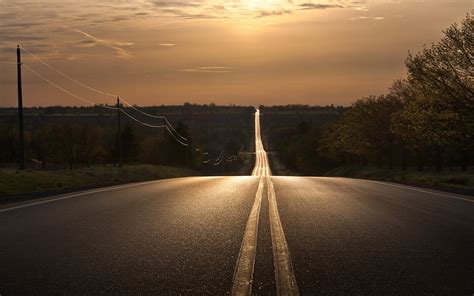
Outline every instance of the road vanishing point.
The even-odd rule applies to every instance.
[[[193,177],[137,183],[79,192],[0,206],[0,295],[124,295],[346,295],[474,295],[474,198],[390,183],[345,178],[289,177],[272,176],[260,132],[260,113],[257,109],[255,116],[256,165],[251,176],[225,177]]]

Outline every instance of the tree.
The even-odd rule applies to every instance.
[[[16,129],[12,126],[2,126],[0,129],[0,145],[3,149],[0,149],[0,160],[4,162],[15,162],[18,154],[18,133]]]
[[[160,163],[160,153],[162,150],[163,141],[159,138],[156,136],[150,136],[152,137],[147,137],[140,143],[139,148],[139,161],[143,163],[147,163],[158,164]]]
[[[443,153],[449,147],[457,147],[461,154],[467,155],[474,146],[474,85],[473,81],[474,73],[474,43],[473,38],[474,20],[469,13],[460,26],[454,24],[444,31],[444,35],[440,42],[429,47],[425,47],[421,52],[415,55],[409,54],[406,64],[408,72],[408,79],[416,95],[413,101],[409,103],[402,117],[411,128],[410,134],[432,148],[435,154],[435,164],[437,169],[441,171],[443,164]],[[466,169],[467,158],[463,156],[462,168]]]
[[[135,161],[138,157],[138,146],[136,137],[135,130],[130,122],[127,122],[121,134],[122,140],[122,156],[124,161],[127,162]]]
[[[333,154],[339,152],[355,156],[362,160],[363,163],[370,162],[375,162],[379,167],[383,158],[391,169],[394,164],[393,156],[396,143],[396,138],[391,128],[393,115],[400,111],[402,107],[402,103],[396,96],[384,95],[378,97],[371,96],[356,101],[332,130],[333,135],[325,133],[322,143],[322,147]]]
[[[30,145],[32,152],[34,157],[41,162],[43,169],[46,169],[46,163],[50,160],[53,153],[53,148],[51,142],[50,144],[51,138],[51,126],[45,126],[34,131]]]
[[[77,161],[80,163],[84,163],[88,167],[99,158],[103,155],[103,150],[100,146],[99,139],[101,135],[99,128],[95,127],[80,127],[77,135],[80,140],[78,144],[76,149],[77,153]]]

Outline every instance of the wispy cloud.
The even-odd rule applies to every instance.
[[[338,4],[334,4],[312,3],[303,3],[299,5],[299,8],[303,10],[310,10],[319,9],[338,8],[342,8],[345,6]]]
[[[176,16],[188,19],[231,18],[259,18],[290,14],[299,10],[317,10],[332,9],[350,7],[355,8],[364,6],[367,2],[363,0],[359,1],[341,0],[284,0],[262,1],[240,1],[236,0],[232,1],[216,0],[178,1],[156,0],[148,0],[151,6],[157,11],[162,14]]]
[[[204,67],[200,67],[184,69],[178,70],[181,72],[191,72],[210,73],[227,73],[232,72],[232,67],[218,66],[202,66]]]
[[[116,56],[120,58],[129,58],[133,56],[126,50],[122,47],[128,47],[133,45],[133,43],[127,42],[120,42],[114,41],[98,38],[90,34],[80,30],[73,30],[73,31],[81,34],[87,38],[87,39],[80,40],[73,42],[77,47],[88,47],[103,46],[114,50]]]
[[[369,11],[367,10],[369,9],[365,6],[358,6],[360,7],[356,7],[355,10],[365,12]]]
[[[172,47],[176,46],[176,44],[170,43],[160,43],[159,46],[164,47]]]
[[[352,21],[361,20],[373,20],[378,21],[383,20],[386,18],[382,16],[373,17],[369,16],[360,16],[358,17],[353,18],[349,19]]]

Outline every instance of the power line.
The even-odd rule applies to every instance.
[[[121,98],[121,102],[122,100],[127,106],[144,115],[154,118],[161,119],[165,119],[165,116],[159,116],[150,114],[143,111],[137,108],[133,105],[126,101],[125,99]]]
[[[113,94],[103,91],[79,81],[66,74],[55,67],[51,65],[30,51],[26,48],[20,45],[22,49],[41,63],[58,74],[71,81],[77,84],[90,90],[98,93],[104,95],[112,97],[120,97],[117,95]],[[179,137],[184,141],[188,141],[188,139],[184,137],[176,130],[165,116],[158,116],[147,113],[137,108],[121,97],[120,99],[128,106],[133,109],[144,115],[154,118],[163,119],[169,127],[168,131],[171,133],[174,138]],[[89,104],[91,102],[87,100]],[[180,142],[182,141],[176,139]],[[130,114],[127,115],[131,116]]]
[[[237,156],[235,155],[230,155],[232,156],[228,156],[226,159],[227,162],[229,162],[237,160]]]
[[[155,118],[164,120],[167,125],[168,125],[172,132],[174,132],[176,136],[180,138],[185,141],[188,141],[188,139],[184,137],[175,129],[167,118],[166,116],[161,116],[150,114],[141,110],[137,108],[133,105],[126,101],[125,99],[121,98],[121,99],[127,106],[144,115],[153,118]]]
[[[7,64],[12,64],[17,65],[17,63],[16,62],[4,61],[0,61],[0,63]]]
[[[73,78],[61,71],[51,65],[42,59],[35,55],[30,51],[24,47],[20,45],[20,47],[24,50],[30,55],[36,59],[41,63],[52,70],[58,74],[71,81],[92,91],[108,96],[116,98],[118,95],[108,93],[97,89],[79,81]]]
[[[173,137],[174,139],[182,145],[187,147],[188,146],[190,145],[188,144],[183,142],[176,137],[171,131],[168,125],[165,125],[165,126],[168,131]]]
[[[166,123],[176,134],[178,136],[185,141],[188,141],[188,139],[179,134],[179,132],[175,129],[174,128],[167,118],[165,116],[164,119]]]
[[[221,165],[222,164],[224,159],[221,159],[220,161],[213,164],[215,166]]]
[[[161,119],[165,121],[165,125],[154,125],[143,122],[133,116],[122,109],[119,110],[133,120],[145,126],[153,128],[166,128],[169,134],[179,143],[184,146],[190,146],[182,141],[188,141],[188,139],[182,136],[172,125],[168,119],[164,116],[158,116],[147,113],[137,108],[124,99],[120,98],[127,106],[137,111],[142,114],[150,117],[155,118]],[[118,97],[118,95],[112,94],[98,89],[88,85],[75,79],[56,68],[51,65],[39,57],[34,54],[26,48],[22,46],[19,46],[26,52],[48,68],[67,79],[79,85],[97,93],[112,97]],[[69,91],[48,79],[26,65],[25,66],[28,70],[36,75],[48,83],[69,95],[88,103],[110,109],[116,110],[120,108],[111,107],[104,105],[100,105],[93,101],[84,98]],[[12,62],[10,63],[17,64]]]
[[[171,136],[180,144],[184,146],[189,146],[188,144],[183,142],[174,135],[170,129],[168,125],[152,125],[139,120],[131,115],[123,109],[120,110],[126,115],[126,116],[139,123],[145,126],[153,128],[166,128],[166,129]]]
[[[224,158],[223,155],[223,150],[221,150],[219,155],[217,159],[215,160],[213,165],[216,166],[221,164]]]
[[[131,115],[123,109],[122,108],[120,109],[123,114],[125,114],[125,115],[138,123],[148,127],[155,128],[164,128],[167,126],[165,125],[153,125],[143,122],[136,118]]]
[[[105,105],[101,105],[95,102],[75,94],[62,87],[48,79],[34,70],[27,65],[23,63],[23,66],[29,71],[49,84],[69,95],[87,103],[90,104],[108,109],[114,110],[118,110],[117,109],[116,107],[112,107]]]
[[[220,160],[222,157],[223,159],[223,150],[221,150],[219,155],[217,159],[216,158],[216,162]]]
[[[48,79],[31,68],[27,64],[23,64],[27,70],[34,74],[49,84],[53,86],[67,94],[90,104],[108,109],[115,110],[119,109],[119,108],[104,105],[100,105],[93,101],[84,98],[71,92],[55,83]],[[119,110],[128,117],[133,120],[145,126],[153,128],[166,128],[168,132],[172,135],[175,140],[185,147],[189,145],[180,140],[172,133],[167,125],[153,125],[143,122],[129,114],[129,113],[122,109]]]

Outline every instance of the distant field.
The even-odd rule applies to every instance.
[[[457,171],[448,171],[448,170],[441,172],[408,170],[408,171],[371,168],[365,168],[354,166],[349,167],[341,167],[330,171],[326,173],[326,176],[335,176],[357,178],[394,182],[427,187],[435,189],[447,190],[464,194],[474,195],[474,173],[472,170],[467,172]]]
[[[142,181],[198,175],[198,172],[190,169],[165,166],[143,165],[128,165],[119,169],[118,167],[105,167],[101,166],[71,170],[39,171],[21,171],[10,169],[0,169],[0,202],[15,201],[29,196],[34,193],[41,196],[58,193],[95,187]]]

